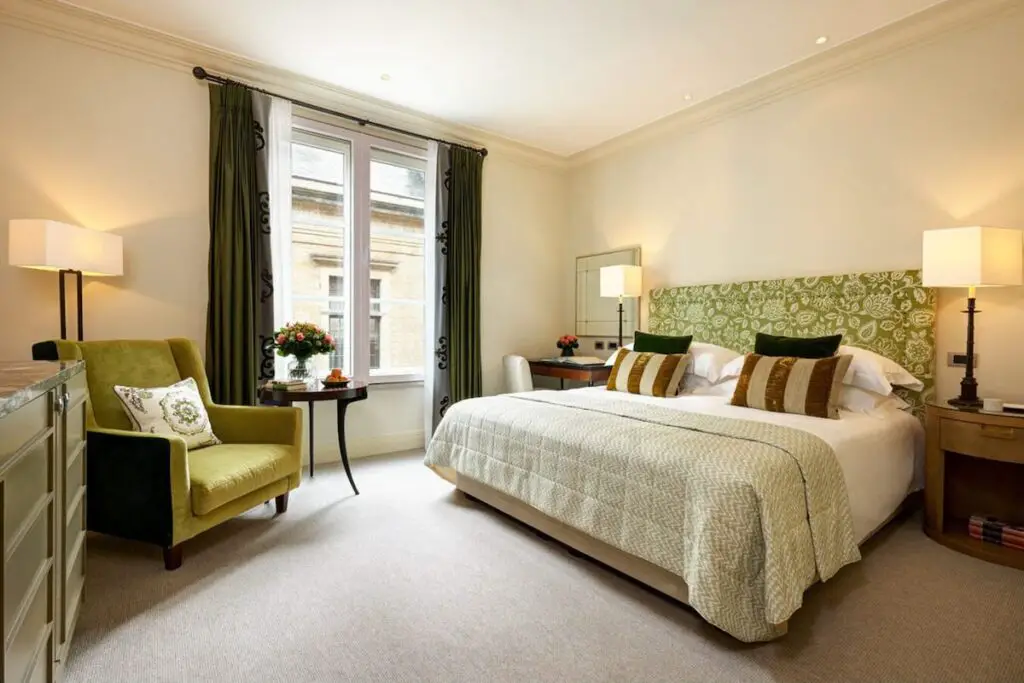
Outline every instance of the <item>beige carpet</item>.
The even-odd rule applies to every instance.
[[[68,666],[67,681],[104,683],[165,681],[258,682],[351,681],[730,681],[1024,681],[1024,573],[992,565],[946,550],[923,535],[916,517],[895,524],[867,547],[865,560],[810,591],[786,638],[769,644],[743,645],[706,624],[693,612],[579,558],[490,511],[453,497],[450,486],[429,473],[413,455],[357,462],[354,473],[364,495],[353,497],[341,472],[325,468],[293,494],[289,512],[275,520],[271,507],[259,508],[187,545],[183,568],[165,573],[157,549],[98,536],[90,537],[87,594]]]

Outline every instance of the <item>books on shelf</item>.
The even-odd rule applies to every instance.
[[[1010,525],[994,518],[975,515],[970,517],[968,525],[968,532],[970,536],[976,539],[1024,551],[1024,527]]]

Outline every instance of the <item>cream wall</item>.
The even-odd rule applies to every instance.
[[[575,255],[640,244],[646,287],[921,267],[921,231],[972,223],[1024,228],[1024,10],[951,32],[780,99],[687,131],[681,127],[642,137],[634,146],[618,144],[610,154],[591,153],[570,175],[570,244]],[[1024,338],[1024,288],[980,290],[977,329],[980,393],[1024,400],[1024,371],[1019,340]],[[940,396],[954,395],[963,370],[944,367],[945,351],[963,348],[966,322],[959,312],[966,292],[942,291],[937,332]],[[562,269],[570,322],[572,263],[568,258]]]
[[[88,281],[85,290],[87,339],[186,336],[204,345],[207,280],[208,226],[208,91],[182,67],[162,65],[0,23],[0,199],[0,358],[28,359],[31,342],[57,336],[56,275],[7,266],[7,221],[12,218],[50,218],[115,232],[124,236],[125,277]],[[516,349],[530,351],[538,336],[554,338],[566,316],[558,291],[561,251],[549,247],[566,222],[564,180],[558,169],[494,150],[485,161],[484,182],[483,299],[484,387],[488,394],[502,390],[500,354]],[[419,384],[372,388],[370,400],[352,406],[348,419],[350,453],[356,456],[422,446],[422,388]],[[338,459],[332,404],[318,407],[316,443],[317,460]]]

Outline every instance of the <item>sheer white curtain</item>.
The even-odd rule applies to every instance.
[[[435,429],[449,404],[449,379],[447,296],[445,285],[447,249],[447,217],[450,158],[448,146],[431,141],[428,145],[428,153],[425,182],[426,191],[425,212],[425,310],[424,415],[424,428],[425,446],[429,444]]]
[[[292,209],[291,178],[292,103],[279,98],[272,98],[268,125],[269,195],[271,238],[274,256],[273,263],[273,280],[281,290],[274,295],[274,313],[275,327],[279,327],[287,322],[291,314],[290,297],[282,296],[281,292],[289,291],[291,279],[291,213]],[[276,356],[276,376],[281,377],[287,373],[287,359]]]

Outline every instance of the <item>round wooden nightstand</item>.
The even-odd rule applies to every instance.
[[[968,520],[973,515],[989,515],[1011,524],[1024,524],[1024,422],[1024,417],[958,409],[947,405],[929,404],[927,408],[927,440],[925,474],[925,514],[924,529],[928,536],[948,547],[985,560],[1024,570],[1024,551],[975,539],[968,534]]]
[[[340,455],[343,466],[355,494],[359,494],[351,472],[347,451],[345,431],[345,419],[348,405],[368,398],[368,383],[353,380],[343,387],[324,387],[319,380],[311,380],[306,389],[297,391],[273,390],[266,388],[262,389],[260,396],[261,403],[265,405],[289,406],[296,402],[307,402],[309,406],[309,469],[310,477],[314,477],[314,403],[321,401],[337,401],[337,425]]]

